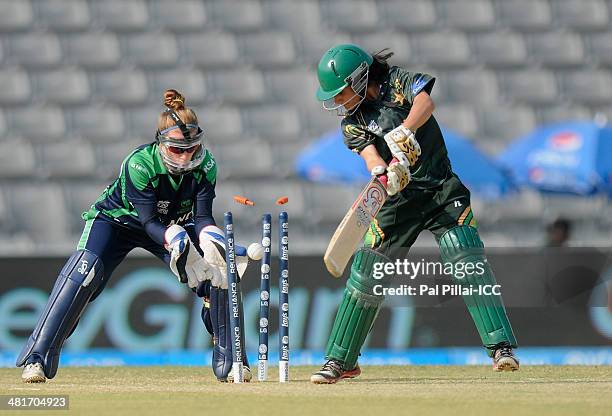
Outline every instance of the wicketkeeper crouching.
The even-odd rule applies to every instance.
[[[158,116],[156,139],[133,150],[123,161],[118,178],[104,190],[88,211],[83,214],[85,226],[76,250],[70,257],[60,272],[45,308],[33,332],[16,360],[16,366],[24,366],[22,376],[23,382],[43,382],[56,376],[62,345],[75,329],[86,306],[101,293],[115,269],[132,249],[140,247],[150,252],[166,263],[179,280],[205,300],[202,312],[204,324],[213,337],[214,344],[212,365],[215,376],[225,382],[231,373],[232,357],[227,311],[228,305],[226,269],[224,255],[224,233],[216,226],[212,213],[217,171],[217,165],[212,154],[205,146],[203,140],[204,133],[193,110],[185,107],[185,98],[175,90],[167,90],[162,100],[166,109]],[[238,246],[236,250],[239,275],[243,274],[247,264],[246,249]],[[247,382],[251,377],[247,359],[244,354],[244,378]]]

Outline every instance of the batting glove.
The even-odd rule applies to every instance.
[[[402,125],[401,125],[387,133],[384,137],[386,142],[387,142],[392,153],[397,159],[402,160],[402,156],[398,154],[398,151],[403,153],[407,159],[411,167],[415,165],[421,153],[421,148],[412,131]],[[396,144],[396,146],[391,145],[391,142]]]
[[[400,163],[394,158],[388,167],[380,166],[376,166],[372,169],[371,174],[378,177],[381,182],[386,187],[387,193],[391,196],[395,195],[406,187],[410,181],[411,177],[409,169]]]

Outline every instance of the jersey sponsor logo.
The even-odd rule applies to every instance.
[[[205,173],[207,173],[212,169],[215,167],[216,163],[214,159],[210,159],[203,165],[203,169]]]
[[[145,167],[138,163],[134,162],[132,162],[131,164],[130,162],[130,167],[137,170],[141,172],[144,172],[146,170]]]
[[[167,215],[169,211],[169,209],[170,201],[158,201],[157,204],[157,211],[161,214]]]
[[[378,135],[382,135],[382,128],[377,124],[375,120],[371,120],[367,127],[368,130],[373,133]]]
[[[460,201],[459,201],[454,201],[454,206],[455,208],[463,206],[462,205]]]
[[[171,226],[169,225],[179,224],[179,225],[184,223],[191,218],[192,218],[193,214],[191,210],[183,215],[179,216],[176,220],[171,220],[169,224],[167,225]]]

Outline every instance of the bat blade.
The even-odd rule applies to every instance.
[[[387,199],[388,195],[384,186],[375,176],[365,187],[346,214],[333,235],[328,246],[324,256],[324,262],[329,272],[335,277],[340,277],[354,252],[359,246],[372,221],[376,216]]]

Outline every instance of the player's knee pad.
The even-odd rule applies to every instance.
[[[102,284],[104,276],[104,268],[101,260],[92,252],[85,250],[79,250],[72,254],[60,272],[45,308],[39,319],[36,327],[16,360],[16,366],[22,366],[27,362],[37,360],[42,362],[44,371],[47,378],[53,378],[57,370],[61,348],[65,340],[73,331],[85,307],[98,287]]]
[[[375,263],[387,263],[389,259],[376,251],[362,247],[355,253],[350,276],[347,282],[342,301],[339,308],[326,349],[326,358],[342,362],[344,367],[348,370],[355,367],[359,353],[372,326],[385,296],[374,295],[374,286],[387,283],[389,277],[378,280],[374,278]]]
[[[386,285],[390,279],[391,276],[384,275],[379,279],[373,275],[378,263],[383,265],[391,260],[374,250],[367,248],[361,248],[356,251],[351,268],[351,272],[346,286],[348,291],[364,300],[375,304],[380,303],[384,300],[384,296],[379,295],[375,295],[374,290],[375,286],[380,285]]]
[[[461,225],[446,231],[439,240],[442,262],[453,264],[453,274],[456,281],[464,287],[471,288],[471,293],[463,296],[469,311],[476,325],[484,346],[490,349],[501,344],[505,344],[515,347],[516,341],[505,310],[501,296],[492,292],[497,284],[494,274],[485,256],[484,246],[475,227]]]

